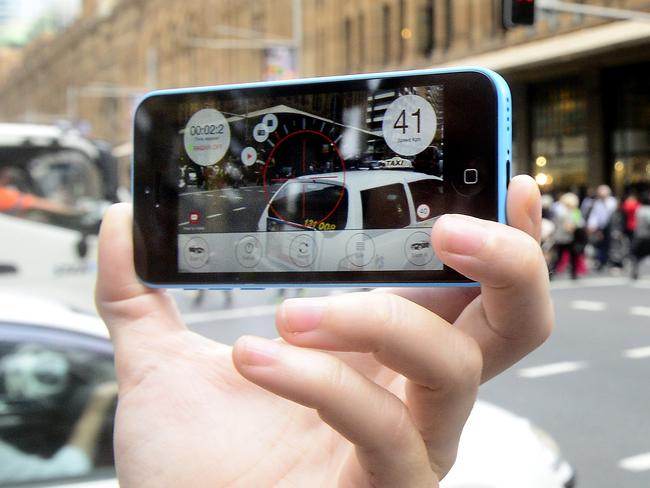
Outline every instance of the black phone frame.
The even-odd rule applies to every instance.
[[[499,191],[499,133],[497,87],[489,76],[479,71],[453,72],[387,76],[339,81],[322,81],[317,79],[307,82],[278,84],[230,89],[213,87],[181,93],[155,94],[145,99],[137,108],[134,126],[133,180],[132,184],[134,208],[134,256],[136,273],[142,281],[151,286],[197,288],[261,287],[270,286],[334,286],[454,284],[473,282],[447,266],[440,270],[306,272],[302,271],[205,273],[182,273],[178,271],[177,238],[178,193],[174,178],[174,164],[169,155],[180,127],[169,126],[170,113],[176,113],[176,105],[192,101],[202,103],[213,97],[263,97],[366,90],[370,79],[382,89],[412,86],[442,85],[445,123],[443,177],[445,188],[446,213],[461,213],[494,221],[498,221]],[[478,169],[485,183],[477,195],[463,195],[454,187],[466,165],[454,167],[453,161],[464,161]]]

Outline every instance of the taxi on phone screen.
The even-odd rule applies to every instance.
[[[378,170],[335,172],[300,176],[286,181],[270,199],[259,221],[258,231],[265,232],[267,262],[283,270],[299,270],[312,271],[434,269],[442,269],[442,262],[434,255],[430,240],[430,229],[443,207],[443,185],[441,177],[403,169],[409,167],[408,162],[394,158],[383,162]]]

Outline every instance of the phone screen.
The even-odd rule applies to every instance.
[[[218,277],[235,282],[255,276],[254,282],[285,282],[326,280],[375,282],[406,273],[424,280],[443,272],[444,266],[431,246],[431,228],[439,216],[470,201],[458,190],[463,185],[466,196],[479,188],[494,193],[486,181],[493,177],[484,167],[466,166],[460,186],[451,181],[457,173],[447,170],[447,112],[454,104],[448,98],[448,85],[431,78],[415,77],[389,81],[368,79],[361,83],[317,84],[290,89],[232,90],[170,96],[164,103],[164,123],[150,111],[136,117],[136,134],[138,124],[158,134],[146,155],[148,159],[165,160],[158,175],[161,195],[167,229],[165,240],[174,242],[174,272],[186,282],[204,282]]]

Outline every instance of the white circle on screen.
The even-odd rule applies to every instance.
[[[430,102],[418,95],[405,95],[397,98],[389,105],[385,113],[382,125],[383,136],[388,146],[399,155],[406,156],[413,156],[425,150],[433,141],[437,128],[437,121],[435,112]]]
[[[229,148],[231,137],[229,124],[222,113],[215,109],[202,109],[194,114],[187,123],[184,132],[184,144],[185,150],[190,159],[197,164],[203,166],[208,166],[213,165],[220,161],[224,156]]]

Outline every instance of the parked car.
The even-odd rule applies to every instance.
[[[57,302],[0,293],[0,431],[0,464],[4,464],[2,444],[45,459],[54,455],[64,447],[72,429],[78,422],[90,397],[99,393],[111,395],[110,385],[115,383],[111,344],[105,327],[99,319],[73,312]],[[545,433],[525,419],[493,405],[480,401],[475,406],[462,435],[457,463],[440,485],[444,488],[569,488],[575,486],[572,467],[563,459],[556,443]],[[83,465],[77,462],[56,467],[57,471],[34,470],[22,473],[19,481],[0,480],[0,487],[19,486],[41,487],[114,488],[118,486],[112,463],[113,402],[106,402],[101,424],[97,428],[92,459]],[[21,394],[12,396],[17,390]]]

